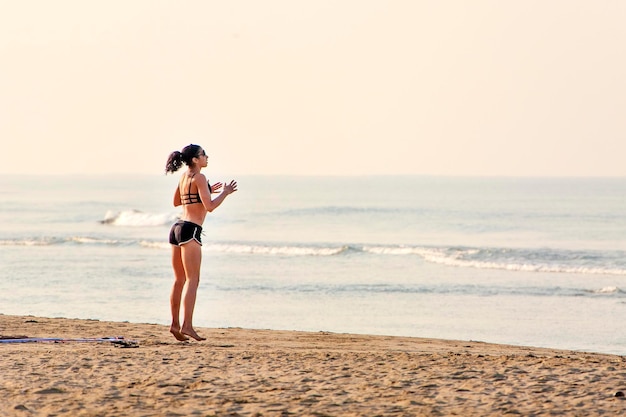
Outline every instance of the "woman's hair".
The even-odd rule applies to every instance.
[[[180,169],[183,165],[183,163],[190,167],[193,164],[192,159],[198,156],[199,151],[201,148],[199,145],[189,144],[180,151],[175,151],[170,154],[166,163],[165,169],[165,173],[173,173]]]

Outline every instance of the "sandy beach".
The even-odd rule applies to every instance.
[[[178,342],[168,332],[168,328],[162,325],[0,315],[0,337],[5,341],[11,338],[70,338],[68,342],[0,343],[0,416],[283,416],[377,416],[461,415],[488,416],[515,415],[618,415],[626,411],[626,400],[617,393],[626,391],[626,373],[623,357],[613,355],[489,344],[479,342],[344,334],[240,329],[197,329],[209,339],[203,342]],[[125,343],[74,340],[80,338],[115,337],[124,337]]]

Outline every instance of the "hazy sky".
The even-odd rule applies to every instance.
[[[161,173],[168,154],[191,142],[203,145],[210,156],[208,174],[358,174],[499,175],[626,175],[626,2],[621,0],[509,0],[364,0],[94,1],[80,0],[30,1],[0,0],[0,136],[2,143],[1,173]]]

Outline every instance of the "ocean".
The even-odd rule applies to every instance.
[[[318,177],[251,176],[238,178],[239,190],[208,216],[204,225],[202,274],[194,318],[196,327],[234,327],[410,336],[478,341],[618,354],[626,355],[626,335],[620,324],[626,313],[626,178],[572,178]],[[167,176],[0,176],[0,314],[10,314],[169,324],[169,293],[173,280],[167,239],[169,228],[181,212],[170,203],[179,175]],[[211,178],[213,183],[231,178]]]

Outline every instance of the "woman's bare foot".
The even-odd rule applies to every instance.
[[[183,328],[182,330],[181,328],[181,334],[186,335],[191,337],[197,341],[201,341],[206,340],[206,338],[199,336],[193,328],[187,329]]]
[[[174,326],[170,327],[170,331],[178,341],[187,341],[190,339],[182,333],[179,328],[173,327]]]

